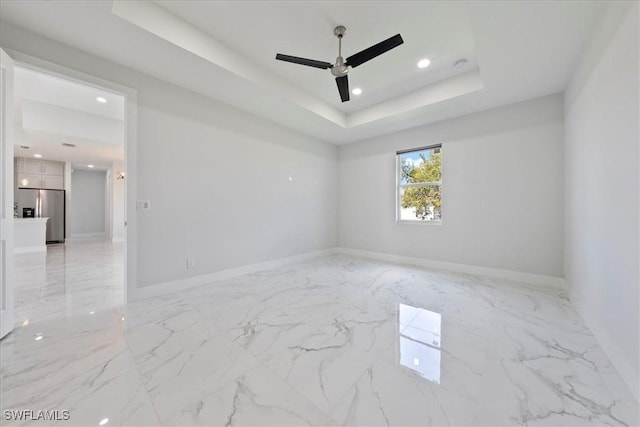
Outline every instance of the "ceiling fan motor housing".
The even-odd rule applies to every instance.
[[[348,66],[344,64],[344,59],[340,56],[336,57],[336,61],[335,65],[331,68],[331,72],[333,76],[339,77],[347,75],[348,71]]]

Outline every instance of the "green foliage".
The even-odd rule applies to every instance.
[[[441,215],[441,185],[434,186],[410,187],[404,189],[401,200],[401,208],[415,208],[417,218],[424,219],[439,219]],[[432,182],[439,182],[441,179],[441,152],[432,152],[428,159],[422,153],[420,156],[422,161],[417,167],[412,163],[404,163],[401,165],[402,171],[402,183],[408,184]]]

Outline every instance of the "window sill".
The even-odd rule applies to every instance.
[[[397,224],[402,225],[428,225],[437,226],[442,225],[442,220],[436,221],[413,220],[412,220],[396,220]]]

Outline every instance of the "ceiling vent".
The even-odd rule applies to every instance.
[[[69,143],[62,143],[62,145],[66,147],[75,148],[76,146],[75,144]]]
[[[457,68],[461,68],[467,64],[467,60],[463,58],[458,60],[454,63],[454,67]]]

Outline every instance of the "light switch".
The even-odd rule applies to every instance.
[[[150,210],[150,201],[148,200],[137,200],[136,204],[137,210]]]

